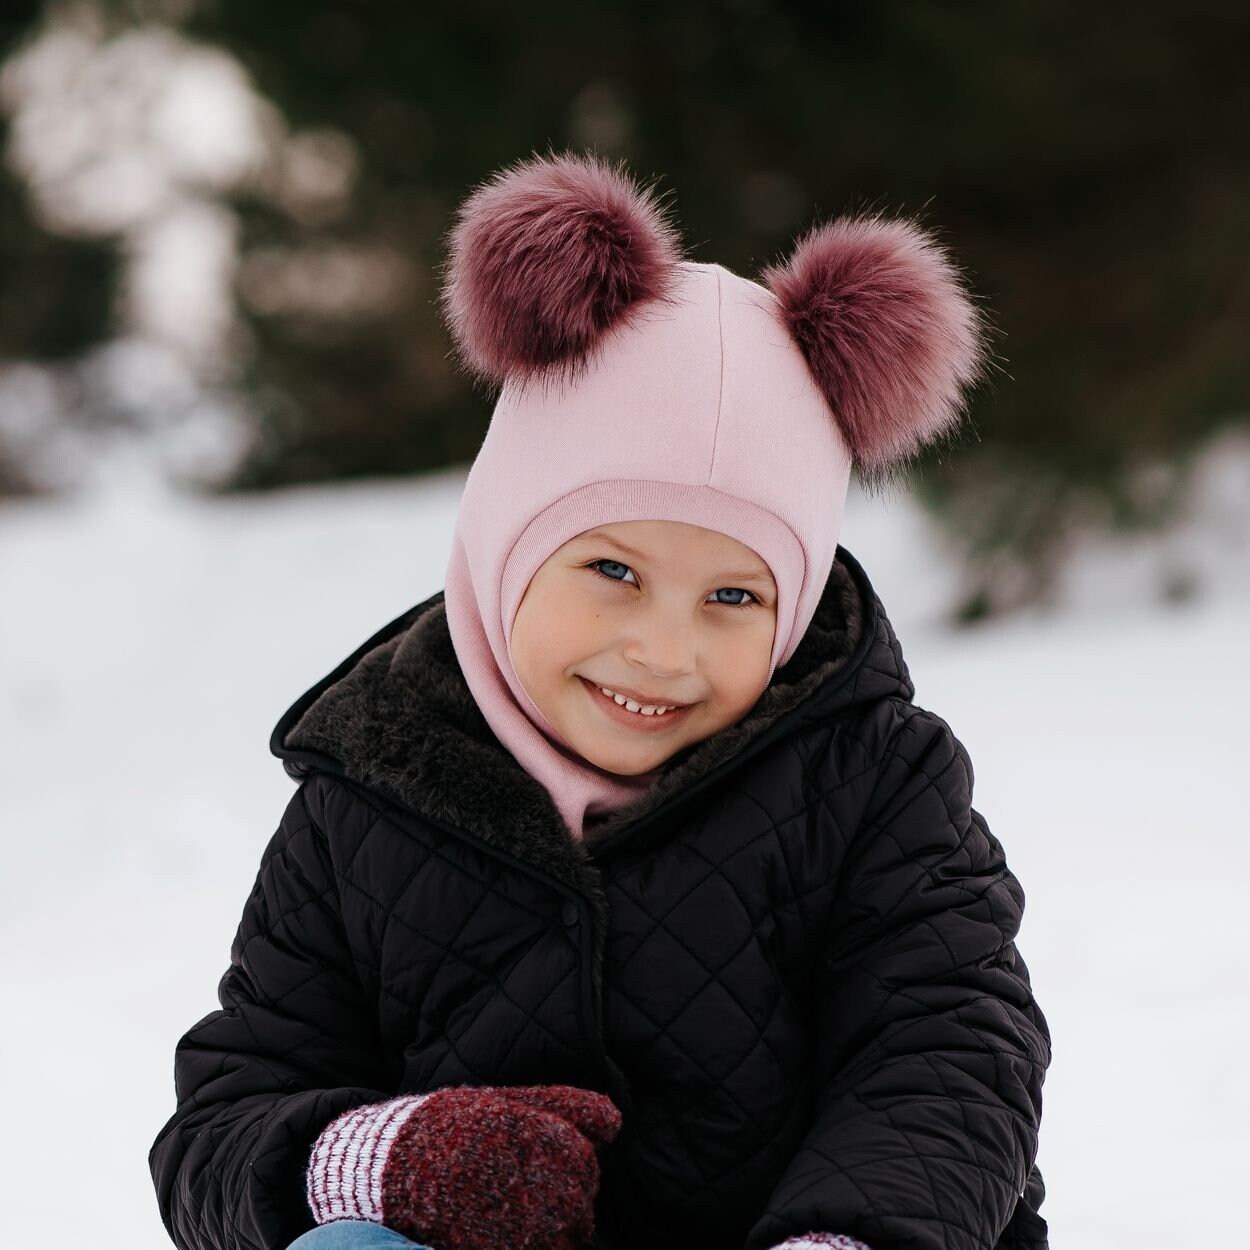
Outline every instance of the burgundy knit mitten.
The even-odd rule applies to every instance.
[[[814,1232],[789,1238],[773,1247],[772,1250],[872,1250],[864,1242],[845,1234],[834,1234],[823,1232]]]
[[[448,1087],[429,1094],[412,1095],[345,1113],[325,1130],[315,1145],[309,1171],[309,1199],[318,1224],[341,1218],[370,1218],[436,1250],[575,1250],[593,1234],[593,1206],[600,1178],[595,1148],[613,1141],[621,1126],[620,1112],[605,1095],[567,1085]]]

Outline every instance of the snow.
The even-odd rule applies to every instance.
[[[420,479],[284,491],[261,499],[189,500],[140,480],[68,503],[12,502],[0,506],[0,726],[5,872],[0,882],[7,1130],[0,1142],[8,1198],[0,1209],[0,1245],[82,1244],[105,1250],[167,1247],[146,1165],[148,1146],[173,1109],[172,1057],[176,1039],[209,1010],[260,855],[294,787],[267,746],[277,715],[378,627],[440,587],[464,472],[458,469]],[[1171,534],[1133,543],[1091,539],[1076,554],[1060,607],[953,635],[940,625],[939,609],[956,580],[925,519],[907,497],[872,501],[852,493],[841,540],[866,568],[896,625],[921,703],[945,717],[968,748],[976,770],[975,804],[1002,842],[1029,899],[1019,943],[1054,1036],[1039,1160],[1049,1191],[1043,1211],[1064,1250],[1145,1250],[1240,1241],[1239,1186],[1250,1152],[1250,1069],[1243,1059],[1250,1005],[1245,889],[1250,880],[1250,824],[1244,815],[1250,594],[1244,503],[1249,475],[1221,456],[1201,514]],[[1201,569],[1197,597],[1158,605],[1154,585],[1181,558]]]

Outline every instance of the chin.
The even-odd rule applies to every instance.
[[[636,776],[650,771],[660,766],[667,757],[663,757],[653,761],[632,766],[606,767],[605,770],[621,776]]]
[[[671,753],[657,753],[631,759],[605,752],[578,751],[590,763],[601,770],[620,776],[636,776],[657,768]]]

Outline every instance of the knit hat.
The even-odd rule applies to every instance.
[[[440,305],[464,368],[481,384],[500,387],[489,428],[465,483],[447,569],[445,603],[452,643],[470,690],[497,738],[548,791],[574,837],[582,837],[587,821],[629,802],[652,785],[662,769],[633,776],[614,775],[587,762],[561,737],[526,693],[509,658],[511,627],[532,576],[554,550],[586,529],[627,520],[671,520],[720,531],[754,550],[768,564],[777,586],[776,626],[767,678],[794,653],[813,616],[833,565],[851,470],[871,490],[890,480],[922,449],[954,432],[966,391],[985,367],[984,322],[943,250],[912,221],[846,217],[810,230],[786,260],[765,269],[756,283],[714,263],[688,262],[655,194],[597,157],[571,154],[529,158],[499,172],[468,196],[449,235]]]

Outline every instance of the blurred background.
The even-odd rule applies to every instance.
[[[173,1106],[173,1042],[209,1009],[251,877],[291,786],[266,744],[279,713],[384,622],[439,588],[463,477],[485,431],[492,402],[457,373],[435,307],[445,233],[463,196],[502,165],[554,147],[618,158],[663,194],[691,256],[755,276],[813,224],[853,210],[916,216],[949,246],[996,327],[996,369],[974,397],[960,446],[919,462],[906,489],[882,500],[852,489],[842,541],[866,566],[900,634],[921,702],[947,717],[977,763],[977,797],[1030,898],[1021,944],[1056,1039],[1040,1155],[1055,1245],[1073,1250],[1234,1243],[1245,1235],[1236,1199],[1250,1146],[1250,1086],[1239,1044],[1250,1016],[1244,893],[1250,874],[1244,795],[1250,662],[1250,8],[1230,1],[1100,7],[1074,3],[573,3],[417,5],[385,0],[4,0],[0,28],[0,827],[7,869],[0,884],[6,1102],[17,1119],[0,1161],[19,1198],[0,1204],[3,1244],[37,1244],[48,1224],[103,1249],[166,1246],[146,1172],[145,1151]]]

